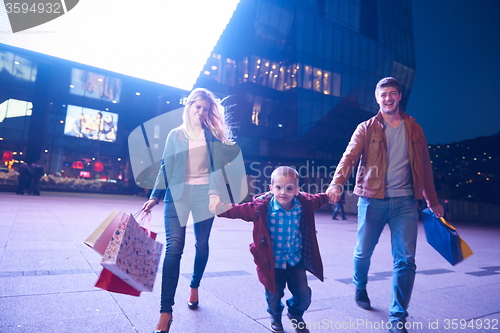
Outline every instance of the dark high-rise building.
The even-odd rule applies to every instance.
[[[415,73],[415,60],[411,6],[411,0],[241,0],[234,14],[208,60],[197,82],[197,86],[203,86],[231,97],[228,103],[232,108],[233,121],[238,124],[238,141],[248,162],[257,161],[249,168],[259,175],[267,165],[275,166],[279,164],[308,165],[308,176],[318,183],[313,166],[322,166],[320,173],[330,172],[339,159],[356,125],[379,111],[374,96],[375,84],[384,76],[395,76],[402,85],[403,92],[402,109],[406,106]]]

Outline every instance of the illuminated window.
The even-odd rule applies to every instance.
[[[313,71],[313,90],[317,92],[322,92],[322,84],[323,74],[322,70],[318,68],[314,68]]]
[[[292,71],[291,80],[292,81],[291,84],[292,87],[295,88],[298,86],[299,71],[300,67],[298,64],[296,64],[291,67],[293,67]]]
[[[323,93],[326,95],[330,95],[331,93],[331,80],[332,76],[331,72],[327,71],[324,71],[323,74]]]
[[[207,65],[206,69],[208,72],[209,70],[211,75],[208,77],[212,80],[217,82],[221,82],[222,81],[221,68],[221,56],[220,54],[212,53],[212,55]]]
[[[252,118],[252,123],[258,126],[260,121],[260,116],[262,105],[262,98],[255,98],[254,105],[253,103]]]
[[[242,62],[242,66],[240,66],[240,67],[242,71],[243,81],[246,82],[248,81],[249,77],[249,72],[248,59],[249,58],[245,57]]]
[[[310,66],[306,66],[308,65],[304,66],[303,75],[302,87],[305,89],[311,90],[312,89],[313,81],[312,82],[313,68]]]
[[[256,67],[257,71],[257,83],[261,85],[266,86],[268,81],[268,77],[270,72],[271,71],[269,66],[270,64],[269,60],[263,59],[262,60],[262,64],[259,63]]]
[[[270,70],[268,67],[268,75],[269,79],[268,82],[268,86],[274,89],[281,90],[279,86],[279,77],[280,73],[279,70],[280,66],[277,62],[272,62],[270,65]]]
[[[278,85],[277,89],[281,91],[282,91],[285,89],[284,86],[285,82],[285,78],[286,66],[282,66],[279,68],[278,75]]]
[[[224,78],[223,83],[228,85],[233,86],[235,85],[236,69],[236,61],[227,58],[225,64],[224,74]]]
[[[257,77],[259,74],[261,59],[256,57],[257,56],[252,56],[250,65],[249,66],[249,81],[252,82],[257,82]]]

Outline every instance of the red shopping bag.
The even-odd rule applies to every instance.
[[[134,296],[140,296],[141,291],[136,290],[111,272],[107,269],[103,268],[98,280],[95,285],[95,287],[111,292],[124,294]]]

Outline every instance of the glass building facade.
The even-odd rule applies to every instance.
[[[128,137],[131,131],[146,121],[170,110],[179,108],[189,93],[186,91],[138,79],[21,49],[0,44],[0,152],[2,156],[0,178],[0,186],[12,186],[18,181],[14,169],[24,162],[30,164],[40,161],[45,173],[41,183],[42,189],[51,189],[121,193],[135,193],[140,190],[134,183],[129,160]]]
[[[274,167],[285,164],[295,166],[305,179],[306,191],[324,191],[356,125],[374,115],[378,110],[374,95],[375,84],[384,76],[394,76],[401,82],[403,91],[402,110],[406,107],[416,70],[411,5],[411,0],[241,0],[233,15],[202,69],[195,86],[208,88],[221,97],[230,96],[227,101],[237,143],[242,149],[248,171],[251,194],[267,190],[266,181]],[[132,176],[129,164],[127,137],[133,129],[158,115],[180,107],[188,92],[4,45],[0,46],[0,153],[4,151],[3,168],[17,161],[41,161],[47,174],[88,180],[105,179],[99,185],[112,181],[125,185],[130,184]],[[108,129],[91,127],[97,122],[108,124]],[[78,132],[84,126],[86,133]]]

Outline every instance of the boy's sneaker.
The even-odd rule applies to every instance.
[[[277,321],[272,321],[270,327],[272,331],[272,332],[277,333],[282,333],[284,332],[282,323]]]
[[[291,322],[294,329],[296,333],[310,333],[309,329],[307,329],[306,324],[301,316],[299,317],[291,315],[288,313],[287,315]]]
[[[271,317],[271,322],[270,327],[273,333],[283,333],[284,331],[283,326],[281,321],[281,317],[277,318],[275,318]]]
[[[391,326],[388,331],[388,333],[408,333],[407,329],[405,327],[405,321],[393,321],[392,323],[391,321]]]

